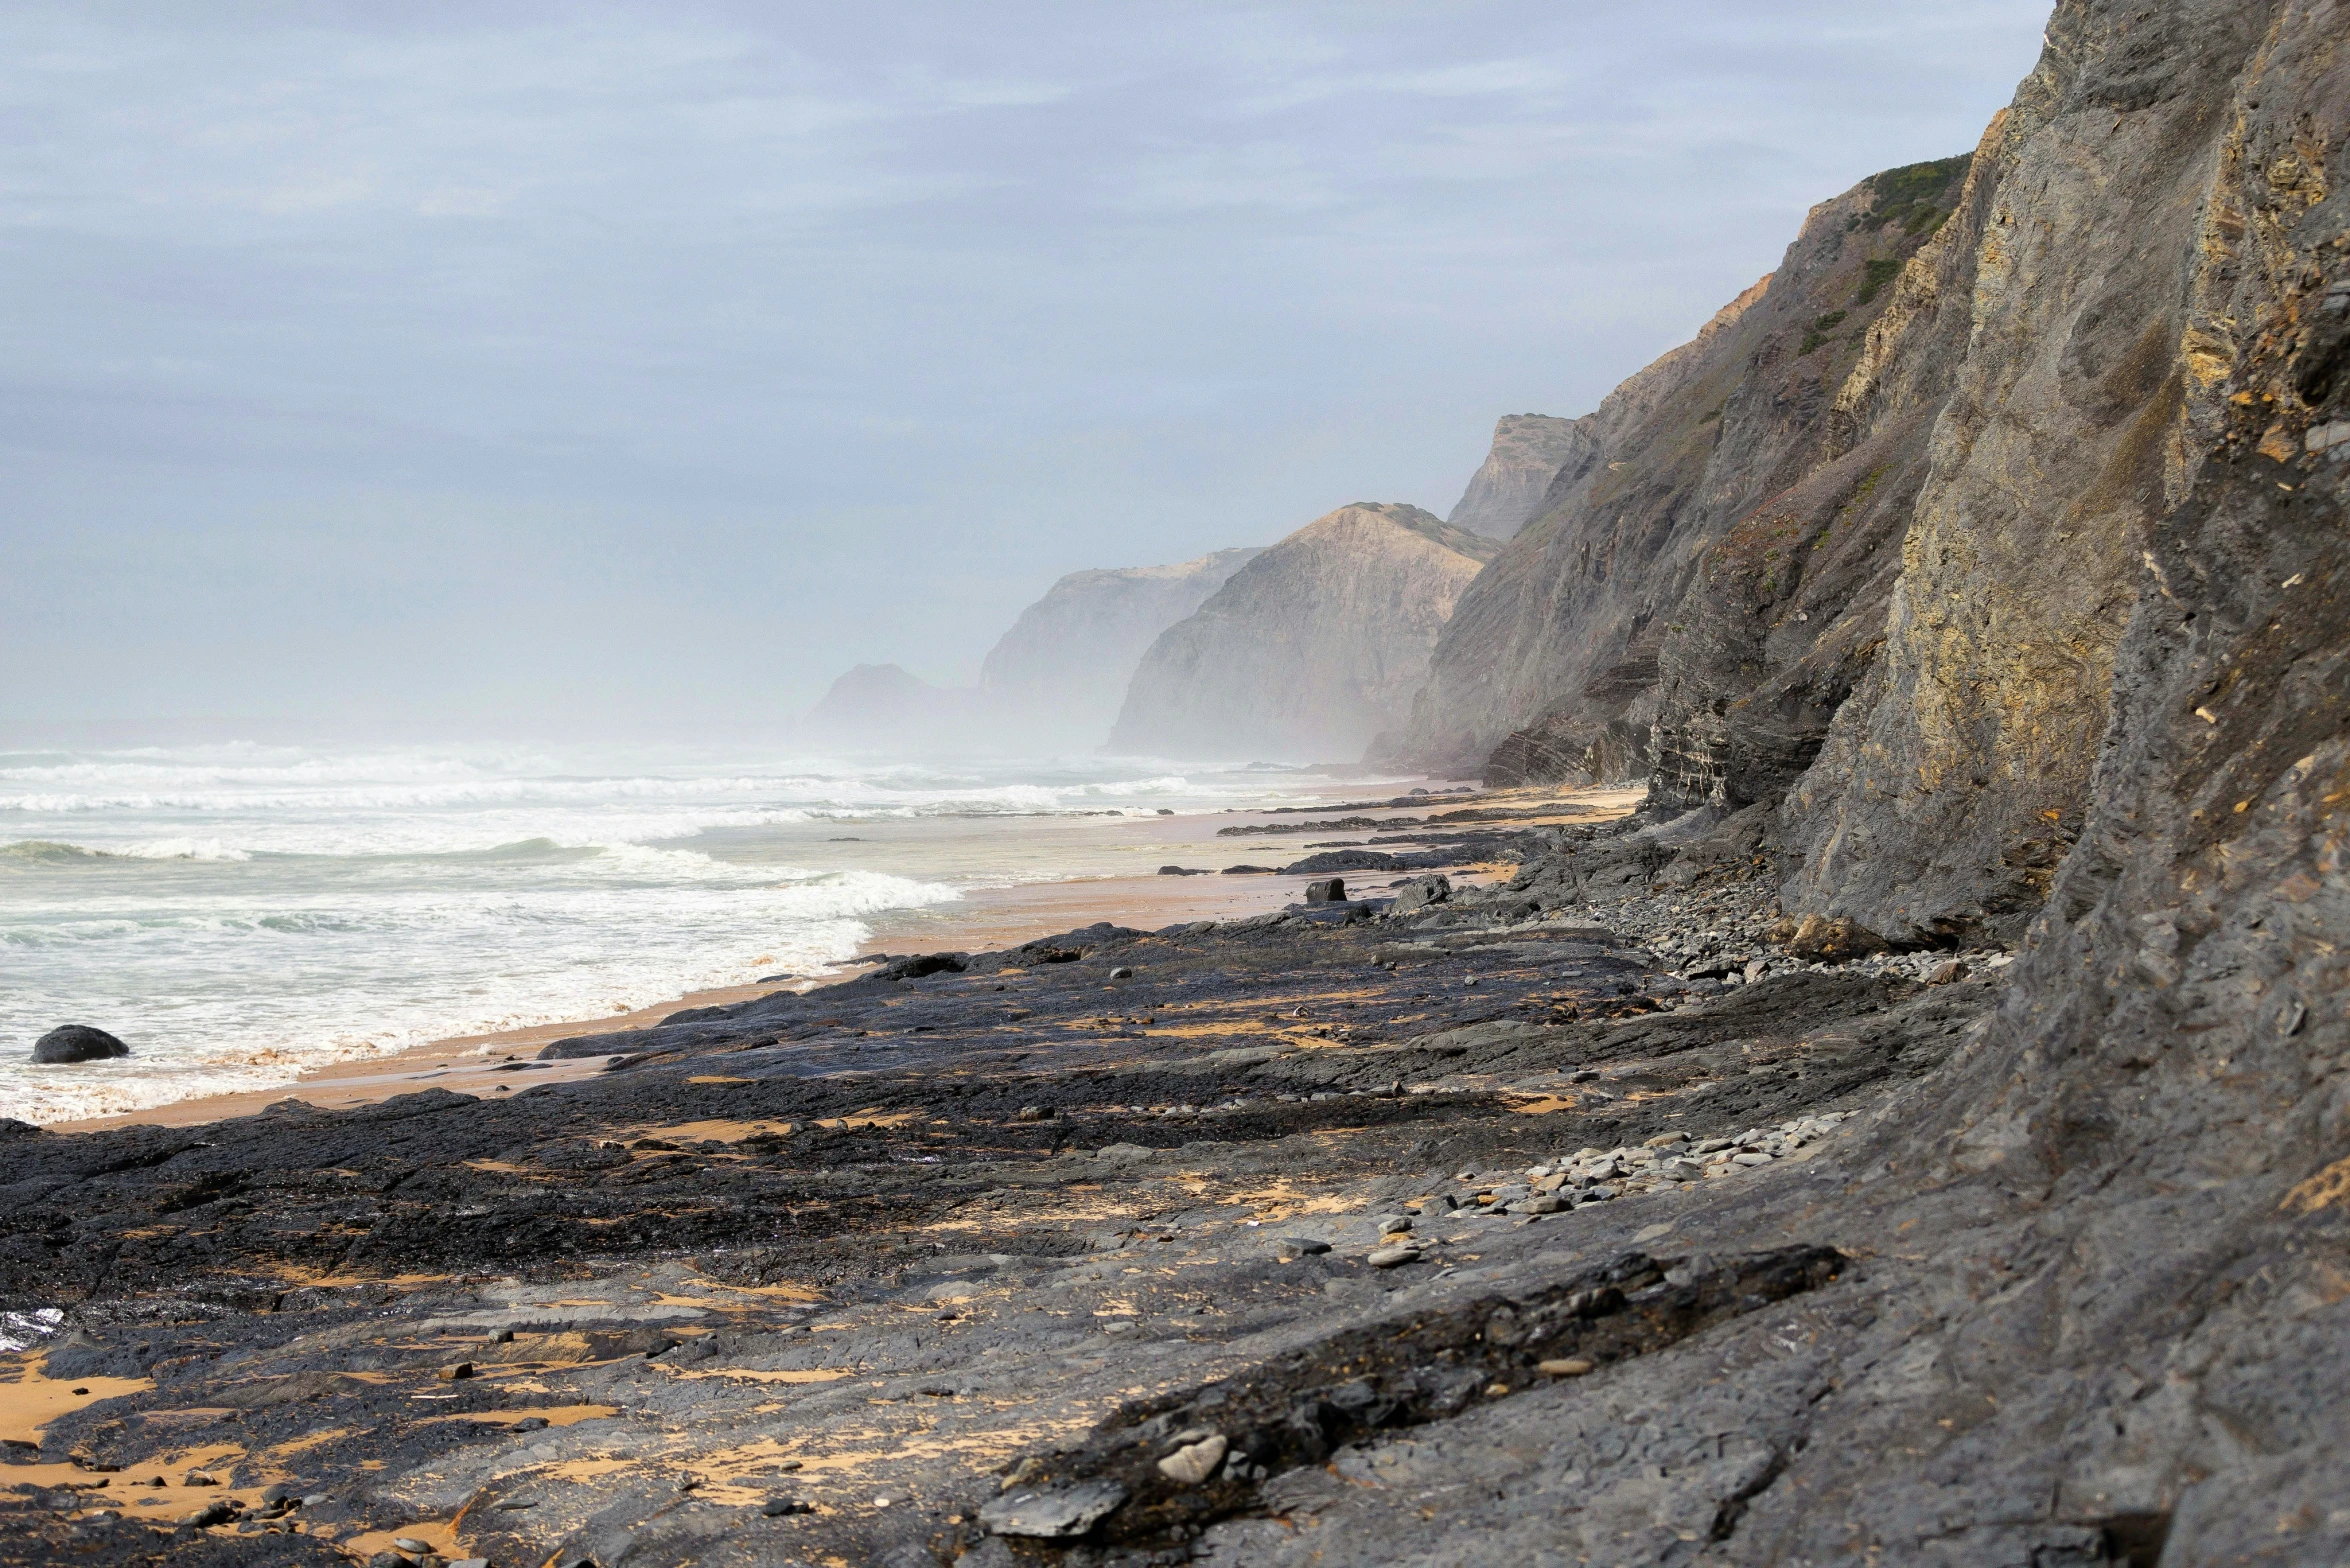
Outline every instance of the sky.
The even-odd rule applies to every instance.
[[[1501,413],[1579,414],[1775,264],[1806,210],[1878,169],[1969,150],[2036,58],[2048,0],[1683,0],[1670,6],[1507,0],[872,4],[92,4],[0,12],[0,747],[199,738],[547,738],[777,729],[853,663],[899,662],[937,683],[969,682],[991,641],[1061,573],[1265,543],[1357,499],[1451,509]]]

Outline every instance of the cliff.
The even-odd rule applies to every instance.
[[[1545,497],[1562,470],[1571,470],[1577,478],[1596,456],[1596,442],[1590,430],[1591,418],[1572,420],[1529,414],[1504,416],[1497,423],[1489,453],[1446,520],[1451,524],[1498,539],[1509,539],[1542,510]]]
[[[1191,614],[1261,550],[1236,547],[1174,565],[1079,571],[1063,576],[1035,603],[1027,607],[986,656],[979,683],[991,714],[1012,733],[1045,744],[1092,747],[1110,730],[1137,665],[1159,634]]]
[[[1894,296],[1887,285],[1937,233],[1966,191],[1967,158],[1888,171],[1813,209],[1778,270],[1725,307],[1698,335],[1618,387],[1581,425],[1596,450],[1588,462],[1559,470],[1537,519],[1511,540],[1463,600],[1432,659],[1431,680],[1384,757],[1448,771],[1485,765],[1488,779],[1619,781],[1647,774],[1669,640],[1690,630],[1684,600],[1706,610],[1743,591],[1749,601],[1703,662],[1725,664],[1741,692],[1796,666],[1779,752],[1813,745],[1873,642],[1871,614],[1881,618],[1891,539],[1918,481],[1930,410],[1911,410],[1853,451],[1836,397]],[[1766,616],[1806,629],[1765,649]],[[1814,651],[1812,633],[1850,615],[1849,633]],[[1730,585],[1728,559],[1771,566]]]
[[[1340,508],[1290,535],[1245,565],[1192,615],[1158,636],[1135,672],[1111,737],[1115,750],[1183,755],[1321,759],[1358,754],[1376,733],[1400,720],[1427,673],[1429,653],[1463,589],[1492,555],[1496,544],[1408,505],[1361,503]]]

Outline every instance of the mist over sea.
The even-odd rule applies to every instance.
[[[460,1035],[624,1012],[681,994],[782,973],[815,974],[855,954],[889,913],[950,903],[976,888],[1138,869],[1072,820],[1078,813],[1183,813],[1284,799],[1283,775],[1097,757],[926,766],[690,753],[407,747],[375,750],[222,745],[106,751],[0,753],[0,1115],[44,1123],[283,1083],[308,1069]],[[109,1029],[134,1049],[126,1061],[37,1068],[27,1058],[39,1034],[68,1021]]]

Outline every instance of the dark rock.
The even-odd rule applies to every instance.
[[[1412,913],[1429,905],[1445,902],[1451,898],[1453,889],[1449,877],[1440,874],[1408,880],[1396,888],[1391,913],[1399,915]]]
[[[90,1026],[64,1025],[51,1030],[39,1038],[33,1047],[32,1061],[44,1064],[67,1064],[127,1056],[131,1054],[127,1045],[110,1033]]]
[[[1331,878],[1308,883],[1304,890],[1305,901],[1310,904],[1342,903],[1347,901],[1345,882],[1340,878]]]
[[[1277,874],[1277,868],[1248,864],[1240,864],[1223,868],[1222,875],[1268,875]]]

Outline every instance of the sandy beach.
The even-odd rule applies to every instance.
[[[875,916],[865,952],[991,951],[1101,921],[1148,930],[1185,922],[1242,918],[1297,902],[1309,877],[1278,875],[1161,875],[1138,865],[1162,858],[1196,869],[1293,861],[1302,851],[1295,835],[1227,835],[1231,827],[1291,824],[1343,806],[1376,803],[1375,817],[1406,817],[1478,806],[1521,809],[1541,803],[1557,809],[1513,826],[1592,821],[1620,815],[1638,801],[1638,790],[1447,793],[1459,786],[1435,780],[1422,785],[1331,783],[1316,789],[1328,805],[1155,817],[998,818],[995,825],[1029,839],[1076,835],[1138,863],[1135,873],[1038,881],[975,889],[959,901]],[[741,1002],[785,989],[802,991],[856,977],[858,967],[846,966],[817,977],[692,992],[634,1011],[442,1039],[401,1052],[326,1066],[269,1089],[197,1097],[130,1112],[53,1124],[52,1132],[92,1132],[133,1125],[190,1126],[251,1114],[288,1099],[328,1109],[369,1104],[432,1087],[481,1097],[509,1094],[531,1086],[589,1077],[603,1070],[606,1057],[535,1061],[544,1046],[576,1035],[647,1027],[680,1010]],[[859,837],[914,836],[942,831],[934,821],[858,824]],[[1456,882],[1489,881],[1509,868],[1493,866],[1452,873]],[[1362,885],[1382,886],[1390,877],[1370,872]],[[1402,792],[1415,787],[1431,791],[1424,801]]]

